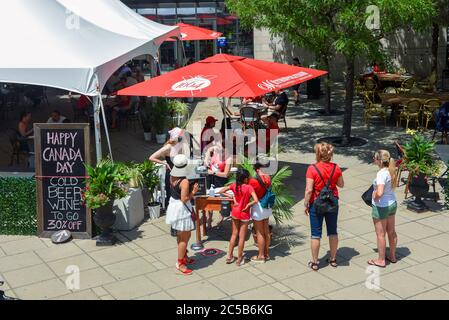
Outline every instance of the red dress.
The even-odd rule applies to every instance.
[[[251,185],[247,184],[240,185],[237,193],[236,188],[236,183],[234,183],[230,186],[230,190],[234,193],[234,197],[237,204],[233,206],[232,211],[232,217],[238,220],[249,221],[251,218],[250,211],[250,207],[244,211],[245,207],[247,206],[250,201],[252,193],[256,191],[254,189]]]

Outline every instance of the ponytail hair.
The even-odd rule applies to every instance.
[[[397,175],[396,164],[395,160],[391,157],[389,152],[385,150],[378,150],[375,155],[375,158],[381,162],[381,163],[382,168],[388,168],[391,178],[391,183],[393,190],[396,186],[396,181]]]
[[[250,175],[248,171],[242,168],[239,168],[236,175],[236,191],[238,194],[241,190],[241,187],[244,183],[245,179],[249,179]]]

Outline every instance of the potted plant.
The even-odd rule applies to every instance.
[[[426,195],[429,189],[428,178],[434,176],[438,173],[439,167],[436,161],[432,157],[435,143],[426,139],[422,134],[413,134],[412,141],[404,146],[405,156],[405,166],[409,171],[411,175],[411,179],[409,183],[409,190],[415,198],[414,201],[408,204],[407,208],[413,211],[420,212],[426,211],[428,208],[422,200],[422,197]]]
[[[166,132],[167,118],[169,113],[168,104],[166,99],[158,99],[157,103],[152,107],[152,113],[151,113],[154,126],[156,133],[156,139],[157,143],[162,144],[166,142]]]
[[[118,179],[126,192],[126,196],[121,199],[114,200],[114,211],[117,217],[114,228],[121,231],[127,231],[132,229],[139,225],[144,219],[144,210],[142,193],[143,183],[143,177],[138,165],[134,163],[118,163],[119,170]]]
[[[83,201],[86,206],[94,210],[94,214],[93,219],[95,223],[102,231],[101,235],[97,239],[97,246],[110,246],[115,243],[115,239],[112,233],[112,227],[116,221],[116,217],[113,212],[113,203],[115,199],[120,199],[126,196],[126,192],[120,184],[118,179],[119,175],[119,166],[108,159],[100,161],[95,167],[86,164],[86,166],[88,177],[86,181],[86,187],[83,194]]]
[[[145,205],[147,205],[149,210],[149,214],[151,219],[156,219],[160,217],[161,203],[155,201],[155,191],[160,182],[159,174],[159,169],[157,165],[151,161],[147,160],[138,166],[143,177],[143,183],[147,190],[147,197],[144,197]]]
[[[170,115],[172,118],[172,126],[182,127],[186,124],[187,120],[186,117],[189,115],[190,109],[188,105],[180,100],[176,99],[168,100],[168,104]]]

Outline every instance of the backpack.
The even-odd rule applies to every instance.
[[[275,203],[276,196],[275,195],[272,191],[271,185],[269,188],[268,188],[260,176],[257,174],[256,176],[259,183],[266,191],[266,192],[263,198],[258,200],[263,209],[271,209],[274,207]]]
[[[335,196],[333,192],[330,188],[332,178],[336,169],[336,164],[334,164],[334,167],[327,183],[325,182],[321,173],[316,165],[313,165],[319,175],[325,186],[320,192],[318,196],[314,202],[315,208],[318,215],[324,215],[328,213],[332,213],[337,212],[338,206],[338,200]]]

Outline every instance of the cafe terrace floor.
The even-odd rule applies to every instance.
[[[204,257],[197,253],[193,276],[183,276],[175,273],[176,242],[162,216],[159,220],[146,222],[136,230],[118,233],[119,244],[111,248],[96,248],[95,241],[77,240],[60,246],[53,245],[50,240],[34,237],[0,236],[0,273],[5,279],[6,295],[26,299],[258,299],[449,299],[449,212],[442,209],[442,201],[427,201],[431,211],[419,214],[408,211],[404,199],[404,185],[398,188],[397,193],[400,204],[397,216],[397,230],[399,238],[398,263],[388,265],[386,269],[367,269],[367,260],[376,257],[376,241],[369,208],[361,201],[360,196],[372,182],[377,169],[370,163],[374,151],[380,148],[388,149],[395,155],[392,141],[405,138],[405,130],[396,128],[392,125],[385,127],[379,122],[366,129],[361,118],[362,105],[360,101],[355,102],[353,136],[367,138],[368,143],[362,147],[336,149],[335,161],[344,169],[345,187],[341,192],[339,225],[340,241],[338,254],[339,266],[336,270],[326,264],[328,245],[324,240],[320,254],[321,267],[318,273],[306,268],[310,258],[309,243],[309,223],[303,212],[305,170],[314,160],[313,145],[320,137],[337,135],[341,132],[342,115],[323,117],[316,112],[323,104],[322,100],[307,101],[304,96],[300,106],[290,105],[287,115],[290,132],[280,135],[281,165],[290,165],[295,175],[287,180],[296,200],[294,219],[274,228],[274,239],[271,249],[272,260],[264,264],[226,265],[224,254],[213,257]],[[145,144],[141,130],[128,129],[111,134],[115,159],[141,161],[158,147],[153,144]],[[71,116],[69,104],[65,98],[52,95],[50,99],[51,107],[42,106],[32,112],[34,121],[46,121],[52,109],[59,108],[64,115]],[[18,111],[14,118],[0,123],[0,170],[19,170],[25,167],[8,168],[9,144],[4,134],[6,128],[17,122]],[[206,239],[205,247],[226,251],[230,234],[230,223],[226,221],[224,232],[212,231]],[[221,119],[221,113],[214,98],[197,103],[192,120],[212,115]],[[71,265],[77,265],[81,271],[81,290],[68,290],[65,284],[67,277],[66,268]],[[339,86],[333,98],[335,107],[343,107],[343,92]],[[247,257],[253,256],[257,250],[249,236],[245,248]],[[370,282],[373,272],[379,274],[379,282]],[[437,192],[442,190],[437,183]]]

